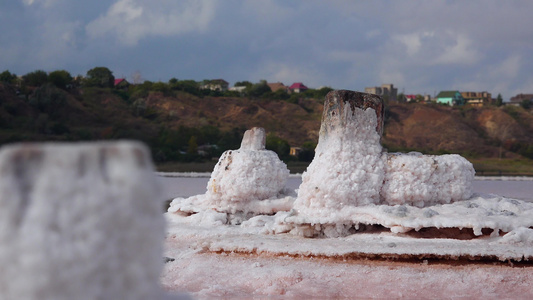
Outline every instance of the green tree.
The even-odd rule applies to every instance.
[[[37,87],[38,87],[44,84],[48,81],[48,75],[45,71],[41,70],[37,70],[33,72],[31,72],[23,76],[23,84],[28,86]]]
[[[168,95],[169,91],[170,93],[170,89],[169,85],[163,82],[156,82],[151,85],[150,90],[163,93],[163,94]]]
[[[271,90],[266,81],[267,80],[262,80],[258,83],[252,86],[245,89],[248,96],[253,97],[260,97],[267,93],[271,93]]]
[[[4,82],[12,84],[16,82],[17,77],[16,75],[11,73],[7,70],[3,71],[5,72],[0,73],[0,82]]]
[[[48,81],[55,85],[57,87],[63,89],[65,89],[70,86],[73,80],[72,76],[71,75],[68,71],[64,70],[58,70],[51,72],[48,76]]]
[[[87,74],[85,81],[85,85],[90,87],[94,87],[111,88],[114,86],[114,81],[115,79],[112,73],[108,68],[104,67],[96,67],[86,72]]]
[[[200,90],[199,85],[196,81],[192,80],[180,80],[170,86],[172,90],[176,90],[183,91],[190,94],[198,96],[202,95],[202,93]]]
[[[290,152],[290,146],[288,142],[272,133],[269,133],[266,138],[265,148],[269,150],[271,150],[277,153],[280,158],[280,159],[284,159],[288,157]]]
[[[322,87],[322,88],[314,90],[313,97],[313,98],[321,100],[324,99],[327,94],[331,91],[333,91],[334,90],[330,87]]]
[[[501,95],[502,94],[498,94],[498,96],[497,96],[495,105],[499,107],[503,105],[503,99]]]
[[[48,114],[52,118],[58,118],[60,115],[61,108],[65,105],[66,101],[66,97],[63,91],[62,91],[50,83],[47,83],[36,89],[29,99],[29,104],[37,108],[42,112]]]
[[[240,86],[244,86],[248,88],[254,85],[251,82],[247,81],[240,81],[238,82],[237,82],[233,85],[236,87]]]
[[[217,144],[219,147],[220,151],[223,151],[233,149],[238,149],[240,146],[243,136],[243,135],[246,130],[245,128],[233,127],[230,131],[226,131],[222,133],[220,138]]]
[[[531,105],[531,100],[527,99],[525,99],[521,101],[520,106],[525,109],[527,110],[530,109]]]
[[[282,100],[286,100],[290,98],[290,96],[285,89],[279,89],[271,94],[273,99]]]
[[[309,141],[302,143],[302,149],[298,155],[298,160],[307,162],[311,162],[313,159],[315,154],[314,150],[316,147],[316,143]]]
[[[403,93],[399,93],[397,96],[397,101],[401,103],[403,103],[408,102],[405,100],[407,100],[405,95]]]
[[[196,136],[192,135],[194,136],[191,136],[188,142],[188,148],[187,153],[190,154],[197,154],[198,150],[198,145]]]

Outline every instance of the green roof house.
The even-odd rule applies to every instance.
[[[465,101],[463,97],[459,91],[441,91],[436,97],[438,103],[446,104],[451,106],[460,105],[464,105]]]

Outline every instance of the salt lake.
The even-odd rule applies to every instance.
[[[529,177],[477,177],[473,184],[474,193],[495,194],[511,198],[519,199],[533,202],[533,178]],[[181,174],[171,173],[158,173],[158,177],[162,190],[162,194],[165,200],[172,199],[178,197],[188,197],[205,193],[209,177],[208,173],[190,175],[186,173]],[[301,182],[301,176],[291,176],[288,180],[287,187],[291,189],[297,189]]]

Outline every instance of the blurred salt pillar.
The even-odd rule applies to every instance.
[[[160,199],[149,151],[141,144],[133,142],[115,142],[109,143],[54,144],[22,144],[3,147],[0,151],[0,268],[0,299],[156,299],[160,294],[158,283],[162,265],[162,247],[165,231]]]
[[[334,214],[345,207],[366,205],[380,202],[380,191],[384,176],[384,163],[380,141],[383,128],[384,107],[382,99],[376,95],[345,90],[331,91],[326,97],[318,144],[315,151],[315,157],[302,177],[302,182],[294,206],[301,214],[327,217]]]

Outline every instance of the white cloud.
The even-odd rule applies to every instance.
[[[419,50],[421,46],[421,43],[420,38],[418,33],[413,33],[409,34],[399,35],[392,38],[395,39],[399,41],[405,46],[407,50],[407,54],[411,56],[416,54]]]
[[[519,74],[522,63],[522,57],[518,55],[512,55],[505,59],[499,66],[495,68],[494,72],[499,74],[498,78],[499,76],[503,77],[507,79],[512,79],[516,78]]]
[[[521,72],[523,71],[522,64],[523,58],[519,55],[514,54],[507,57],[498,63],[480,66],[471,78],[465,77],[457,78],[455,86],[464,91],[487,91],[493,93],[494,98],[498,93],[502,93],[506,99],[520,92],[524,92],[527,85],[521,85],[522,82],[527,82],[527,78],[524,78]],[[528,79],[533,81],[533,76]]]
[[[422,46],[423,39],[434,36],[434,32],[415,32],[413,33],[405,34],[401,34],[392,36],[392,39],[400,42],[406,47],[407,53],[410,56],[416,55],[419,51]]]
[[[454,44],[449,45],[445,46],[443,54],[436,58],[435,63],[438,64],[463,64],[468,65],[477,63],[481,57],[481,53],[477,51],[474,47],[472,41],[468,37],[463,34],[458,34],[455,38]]]
[[[106,14],[91,22],[86,27],[86,31],[91,38],[99,38],[108,35],[115,37],[124,44],[129,45],[136,45],[140,39],[150,36],[173,36],[188,32],[203,31],[207,29],[215,14],[216,1],[212,0],[192,1],[186,1],[158,0],[149,2],[138,0],[117,0],[108,10]]]

